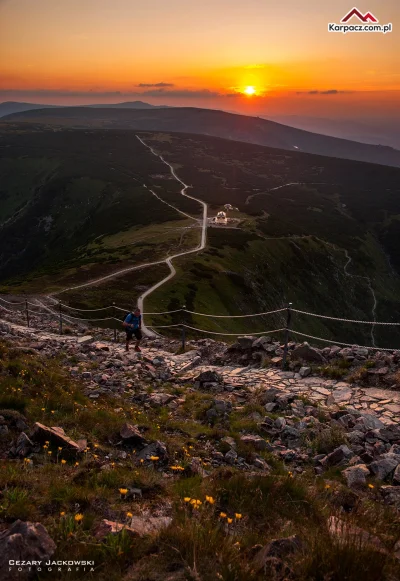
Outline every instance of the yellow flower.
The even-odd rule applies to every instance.
[[[54,414],[56,412],[53,410],[51,410],[51,413]]]
[[[93,456],[96,460],[98,457],[98,455],[94,454],[93,455]]]
[[[45,408],[41,408],[41,411],[45,411]]]
[[[235,513],[235,517],[238,521],[239,520],[242,518],[242,514],[238,513]]]
[[[374,489],[374,485],[372,484],[368,484],[368,486],[370,489]]]
[[[65,516],[65,511],[61,511],[60,514],[61,517]]]
[[[232,524],[233,520],[233,519],[228,517],[227,519],[227,523],[230,524]]]
[[[126,515],[128,518],[132,518],[133,514],[131,512],[127,512]]]
[[[154,461],[158,461],[159,459],[159,457],[157,456],[152,456],[151,455],[150,460]]]
[[[227,516],[227,514],[223,512],[221,512],[219,516],[222,518],[226,518]]]
[[[83,514],[77,513],[79,514],[76,514],[74,518],[76,522],[80,522],[82,521],[84,517]]]
[[[62,447],[58,447],[58,451],[62,451]]]
[[[111,465],[113,468],[115,466],[115,462],[112,462]]]
[[[128,489],[124,488],[120,488],[119,490],[120,494],[124,496],[128,493]]]
[[[52,451],[48,451],[48,453],[47,451],[48,455],[52,455]]]
[[[211,496],[207,496],[206,494],[206,500],[209,504],[213,505],[215,503],[215,499]]]
[[[48,447],[48,445],[44,445],[43,448],[43,449],[47,449]]]
[[[79,466],[79,462],[75,462],[75,466],[74,464],[75,467]]]
[[[140,459],[140,463],[144,463],[144,459]]]
[[[45,441],[45,444],[48,445],[49,445],[50,442],[49,441]]]
[[[65,459],[61,459],[61,463],[62,465],[66,464],[66,460]]]
[[[327,483],[325,486],[325,489],[329,489],[330,487],[329,483],[328,485]]]
[[[24,458],[24,463],[28,464],[32,462],[31,461],[29,458]]]
[[[188,502],[187,503],[191,501],[191,498],[189,497],[185,497],[184,500],[184,502]]]

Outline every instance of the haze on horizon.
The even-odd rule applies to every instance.
[[[151,104],[216,108],[255,115],[304,115],[346,119],[365,118],[398,119],[400,98],[399,54],[400,6],[397,0],[360,0],[356,6],[363,12],[371,11],[381,23],[393,22],[393,33],[333,34],[328,32],[328,22],[338,22],[354,6],[347,0],[322,3],[318,0],[309,0],[305,3],[291,0],[278,4],[270,0],[204,0],[196,3],[179,0],[143,2],[132,0],[72,0],[60,3],[48,0],[0,0],[0,101],[23,101],[69,105],[143,100]]]

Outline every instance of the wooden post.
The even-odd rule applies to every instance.
[[[182,317],[181,336],[182,346],[181,344],[182,352],[185,352],[186,344],[186,336],[185,321],[183,315]],[[186,308],[186,305],[182,305],[182,316]]]
[[[25,305],[26,315],[27,323],[27,327],[30,327],[29,310],[28,307],[28,302],[26,298],[25,299]]]
[[[61,302],[59,302],[59,319],[60,331],[60,335],[62,335],[63,331],[62,311],[62,309]]]
[[[292,303],[289,303],[287,309],[287,318],[285,331],[284,350],[282,362],[282,370],[286,370],[287,360],[288,346],[290,329],[291,323],[291,311]]]
[[[113,308],[114,326],[114,343],[118,342],[117,341],[117,335],[116,320],[116,311],[115,302],[113,302]]]

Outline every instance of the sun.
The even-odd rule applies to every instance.
[[[243,91],[244,94],[251,96],[255,94],[256,94],[256,90],[254,86],[246,86]]]

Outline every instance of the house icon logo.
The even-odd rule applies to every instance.
[[[346,23],[354,16],[356,16],[361,22],[366,23],[370,22],[374,23],[378,23],[379,22],[377,18],[370,12],[365,13],[367,14],[362,14],[355,6],[351,11],[346,14],[341,20],[341,23]]]

